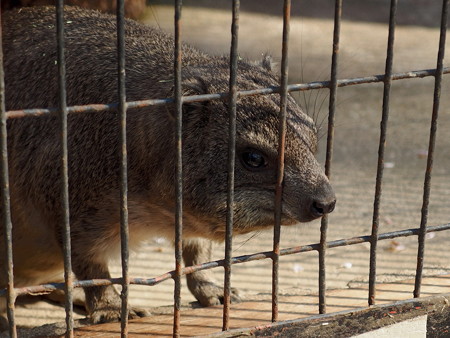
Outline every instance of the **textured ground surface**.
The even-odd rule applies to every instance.
[[[382,84],[373,84],[338,89],[334,158],[332,177],[338,199],[336,210],[330,217],[328,239],[332,240],[370,234],[382,99]],[[398,81],[393,84],[388,135],[387,139],[385,179],[383,189],[380,232],[419,227],[422,191],[433,96],[433,78]],[[328,79],[333,22],[328,19],[293,17],[291,25],[290,66],[290,83]],[[386,24],[347,20],[342,23],[339,78],[355,77],[384,73],[387,28]],[[429,224],[434,225],[450,222],[450,76],[446,77],[442,91],[441,110],[430,207]],[[185,7],[183,14],[183,30],[186,41],[214,54],[228,53],[231,14],[227,11]],[[439,31],[435,28],[412,26],[398,26],[395,47],[394,72],[435,68]],[[271,52],[279,60],[282,23],[279,17],[265,13],[242,12],[241,16],[239,49],[242,56],[257,60],[264,52]],[[327,259],[327,288],[345,288],[349,284],[367,281],[369,265],[369,245],[362,244],[328,250]],[[414,237],[379,243],[378,258],[378,280],[404,279],[414,274],[418,240]],[[318,255],[314,252],[305,254],[282,257],[280,264],[280,288],[284,293],[294,289],[317,292]],[[131,276],[153,277],[173,269],[173,251],[169,243],[162,239],[152,239],[143,251],[132,257]],[[271,291],[271,262],[266,260],[233,267],[232,284],[248,295]],[[450,231],[429,235],[426,247],[425,273],[432,274],[450,271]],[[152,307],[172,303],[173,282],[169,281],[155,287],[132,287],[131,303]],[[17,312],[19,324],[30,325],[62,320],[64,313],[61,308],[41,302],[19,308]],[[282,229],[282,248],[319,242],[319,222]],[[252,237],[239,237],[234,243],[233,256],[272,249],[272,234],[268,232]],[[327,117],[327,91],[313,91],[295,95],[310,114],[318,114],[318,122]],[[173,15],[171,7],[153,6],[146,14],[144,21],[170,31]],[[214,254],[216,260],[223,257],[223,247],[216,244]],[[185,287],[182,292],[183,302],[194,301]],[[319,153],[322,163],[324,156],[324,135]],[[222,281],[222,270],[217,268],[217,279]],[[119,265],[112,265],[116,274],[120,273]],[[326,134],[326,122],[321,127]]]

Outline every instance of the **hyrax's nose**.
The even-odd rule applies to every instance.
[[[334,199],[330,201],[313,201],[313,202],[311,206],[311,210],[312,214],[316,217],[320,217],[326,214],[330,213],[334,210],[336,202],[336,199]]]

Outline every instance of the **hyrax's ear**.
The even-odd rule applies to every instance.
[[[193,76],[191,75],[183,81],[182,86],[182,96],[189,96],[207,94],[208,92],[208,88],[206,83],[202,77],[197,75]],[[185,102],[183,105],[183,111],[188,114],[194,110],[200,110],[204,109],[207,104],[207,101],[203,101],[201,102]]]
[[[183,78],[182,89],[182,95],[184,96],[197,95],[206,94],[208,90],[208,87],[205,81],[201,76],[197,75],[193,76],[190,76],[184,79]]]
[[[266,53],[264,53],[262,59],[256,64],[267,70],[271,72],[275,73],[279,71],[279,66],[278,62],[274,61],[273,57],[270,54]]]
[[[183,124],[186,126],[190,126],[191,130],[196,130],[201,129],[207,126],[210,120],[210,115],[208,109],[209,101],[195,101],[193,102],[183,102]],[[187,76],[183,79],[182,88],[182,94],[185,98],[187,96],[209,94],[207,82],[203,76],[199,75],[192,76],[192,72],[189,77]]]

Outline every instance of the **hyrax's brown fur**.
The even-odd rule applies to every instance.
[[[16,287],[53,281],[61,272],[60,137],[58,117],[53,115],[8,120],[8,142],[13,235],[14,273]],[[78,279],[109,278],[107,260],[119,250],[119,122],[117,111],[69,114],[68,122],[70,211],[73,271]],[[208,259],[209,247],[203,238],[222,241],[224,236],[226,208],[228,121],[227,100],[185,105],[183,121],[184,191],[184,263],[191,265]],[[173,105],[129,109],[127,119],[130,241],[132,246],[155,235],[174,239],[175,126]],[[235,176],[235,213],[234,234],[241,234],[272,226],[274,217],[274,200],[280,100],[278,94],[240,98],[237,104],[237,154]],[[3,15],[3,40],[7,110],[58,106],[58,91],[54,8],[26,8]],[[65,8],[67,87],[68,105],[117,102],[116,18],[93,11]],[[309,221],[333,210],[335,199],[331,186],[314,157],[317,140],[313,122],[289,96],[288,107],[282,223],[286,225]],[[126,84],[128,101],[169,97],[173,96],[173,38],[160,31],[131,21],[126,21]],[[183,49],[183,90],[185,95],[228,91],[229,63],[227,57],[213,57],[184,44]],[[86,306],[92,320],[97,322],[119,318],[119,300],[113,287],[86,288]],[[258,64],[242,60],[238,64],[238,88],[244,90],[278,85],[279,81],[265,62]],[[189,288],[204,306],[220,303],[222,289],[211,282],[208,272],[202,272],[187,276]],[[4,271],[4,239],[0,229],[0,271]],[[5,286],[5,273],[0,273],[0,288]],[[132,309],[131,315],[143,315]]]

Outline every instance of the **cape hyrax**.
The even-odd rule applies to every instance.
[[[62,269],[60,214],[60,163],[59,125],[57,116],[48,115],[8,120],[9,166],[12,210],[15,283],[17,287],[51,281]],[[78,279],[108,278],[108,258],[119,250],[119,124],[117,111],[70,114],[68,120],[70,207],[73,271]],[[199,237],[220,241],[224,238],[226,207],[228,125],[227,101],[212,101],[185,105],[183,138],[184,170],[184,260],[188,265],[207,260],[209,247]],[[174,107],[170,105],[128,110],[129,189],[130,244],[135,247],[140,241],[155,235],[172,239],[174,235],[174,178],[175,174]],[[237,157],[235,175],[235,215],[234,234],[241,234],[272,226],[274,221],[274,189],[276,181],[279,94],[241,98],[237,104]],[[54,7],[28,8],[3,14],[3,39],[7,110],[58,106],[58,89]],[[67,78],[68,105],[117,102],[116,17],[76,8],[65,8]],[[282,222],[286,225],[310,221],[332,211],[336,202],[333,190],[313,155],[316,150],[316,130],[310,117],[289,96],[288,111]],[[126,84],[128,101],[173,96],[173,38],[160,31],[129,20],[126,24]],[[228,58],[210,56],[188,45],[183,45],[183,86],[185,95],[228,91],[229,63]],[[85,289],[86,306],[93,322],[119,318],[119,299],[111,286]],[[279,81],[265,61],[260,64],[239,60],[237,86],[243,90],[279,85]],[[210,281],[208,271],[187,276],[189,288],[204,305],[218,304],[222,296],[222,289]],[[0,275],[0,287],[5,287],[5,273]],[[0,254],[4,254],[4,238],[0,239]],[[143,315],[133,308],[130,316]],[[0,263],[3,272],[4,258]]]

